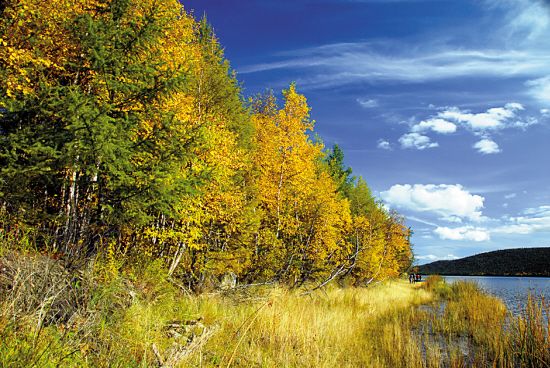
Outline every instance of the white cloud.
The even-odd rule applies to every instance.
[[[486,229],[469,226],[465,226],[463,227],[452,228],[446,227],[437,227],[434,231],[441,239],[446,240],[466,240],[478,242],[490,240],[490,234]]]
[[[435,255],[431,254],[427,254],[429,255],[416,256],[415,258],[419,260],[425,260],[434,261],[439,259],[440,258]]]
[[[454,260],[460,258],[452,254],[446,254],[448,255],[442,257],[434,255],[435,254],[428,254],[426,255],[422,255],[416,256],[414,257],[418,260],[427,260],[433,262],[433,261],[442,260]]]
[[[529,92],[531,96],[539,101],[545,105],[550,105],[550,75],[548,75],[543,77],[535,79],[529,80],[524,84],[529,88]]]
[[[532,117],[527,117],[523,120],[518,120],[510,124],[509,123],[509,127],[518,128],[524,130],[531,126],[539,123],[539,119]]]
[[[533,125],[539,122],[536,118],[519,116],[519,113],[525,109],[522,104],[515,102],[511,102],[499,107],[492,107],[483,112],[474,113],[468,110],[463,110],[457,107],[447,107],[442,109],[438,112],[427,119],[412,125],[410,133],[403,135],[399,140],[403,148],[413,148],[422,149],[435,147],[438,143],[431,143],[429,136],[419,134],[427,131],[431,131],[442,134],[447,134],[454,133],[459,127],[463,127],[471,131],[476,135],[482,138],[472,146],[481,154],[493,154],[502,152],[497,143],[488,136],[489,132],[510,128],[518,128],[524,130]]]
[[[546,215],[550,216],[550,205],[542,205],[542,206],[531,208],[529,208],[523,211],[523,214],[528,215],[538,215],[538,216],[542,215],[546,216]]]
[[[538,206],[540,207],[526,209],[521,216],[507,218],[505,224],[492,229],[492,233],[503,234],[521,234],[523,235],[541,231],[544,232],[550,232],[550,205]]]
[[[401,144],[402,148],[411,148],[424,149],[438,146],[437,142],[432,143],[428,136],[421,134],[427,131],[432,131],[441,134],[448,134],[456,132],[459,127],[463,127],[471,131],[482,138],[472,147],[482,154],[492,154],[501,152],[499,145],[488,136],[488,132],[509,128],[517,128],[525,130],[530,126],[538,123],[538,119],[531,117],[521,117],[517,114],[524,109],[522,104],[515,102],[510,102],[501,107],[492,107],[483,112],[475,113],[455,107],[447,107],[442,109],[434,115],[418,123],[412,125],[410,132],[402,136],[399,140]]]
[[[435,142],[431,142],[431,139],[427,136],[422,135],[417,133],[407,133],[400,137],[399,140],[401,147],[405,149],[414,148],[419,150],[423,150],[429,148],[434,148],[440,146]]]
[[[486,154],[491,154],[500,153],[501,151],[497,143],[490,139],[485,138],[475,143],[473,146],[479,153]]]
[[[429,184],[425,185],[419,184],[411,185],[407,184],[403,185],[393,185],[389,190],[380,193],[383,200],[393,207],[419,212],[432,212],[446,219],[454,219],[458,218],[479,221],[483,219],[481,210],[483,207],[484,197],[471,194],[460,185],[439,185]]]
[[[296,72],[298,83],[305,88],[323,88],[368,82],[393,81],[418,83],[471,77],[478,78],[530,80],[535,84],[524,86],[536,98],[546,104],[550,101],[547,97],[550,91],[544,78],[550,75],[550,44],[546,41],[550,30],[550,15],[548,0],[485,0],[474,4],[486,13],[477,21],[466,28],[447,27],[433,30],[404,43],[391,39],[336,43],[289,51],[273,55],[280,58],[275,61],[246,66],[240,69],[241,74],[280,69],[288,69]],[[341,0],[355,2],[377,2],[422,1],[417,0]]]
[[[463,222],[461,218],[457,216],[448,216],[443,218],[445,221],[453,223],[461,223]]]
[[[377,100],[375,99],[365,99],[359,98],[356,100],[362,107],[367,108],[373,108],[378,106],[379,104]]]
[[[311,76],[301,81],[301,85],[312,87],[325,87],[350,84],[366,80],[370,82],[388,80],[411,82],[425,82],[469,76],[498,77],[514,77],[518,76],[537,77],[549,70],[550,57],[547,53],[528,50],[508,50],[500,48],[474,49],[458,49],[454,46],[440,45],[427,42],[424,47],[408,48],[402,44],[385,40],[384,42],[359,42],[328,44],[316,47],[291,51],[284,54],[288,59],[272,62],[247,66],[240,69],[241,74],[281,69],[308,69]]]
[[[491,108],[481,113],[472,113],[468,111],[460,109],[456,107],[452,107],[438,113],[438,117],[448,120],[463,124],[474,131],[496,130],[506,128],[512,119],[516,117],[516,112],[525,109],[520,103],[511,102],[513,103],[508,103],[503,107],[497,107]]]
[[[506,199],[511,199],[517,197],[517,194],[515,193],[511,193],[506,195],[503,197]]]
[[[421,122],[417,124],[412,127],[412,132],[422,132],[427,130],[431,130],[438,133],[444,134],[448,134],[456,132],[457,127],[454,123],[438,118],[433,118]]]
[[[388,150],[392,150],[391,143],[385,140],[381,139],[377,142],[377,147],[381,149]]]
[[[497,6],[504,7],[507,12],[505,22],[505,26],[501,34],[507,37],[508,41],[512,42],[529,43],[545,36],[549,28],[550,22],[549,14],[547,6],[543,0],[489,0],[486,2],[493,6]]]
[[[525,109],[523,105],[519,103],[515,102],[510,102],[512,103],[507,103],[504,107],[505,109],[512,110],[523,110]]]
[[[535,230],[532,226],[525,224],[507,224],[509,225],[504,225],[497,227],[493,229],[492,230],[493,233],[502,234],[517,234],[524,235],[531,234]]]
[[[430,226],[437,227],[438,225],[432,222],[422,219],[419,218],[414,216],[407,216],[407,220],[415,221],[421,223],[425,224]]]
[[[479,242],[490,240],[491,235],[505,236],[512,235],[528,235],[537,232],[543,232],[550,233],[550,205],[544,205],[538,207],[525,209],[519,216],[513,217],[505,216],[499,220],[493,219],[487,222],[494,224],[490,227],[479,227],[468,225],[453,228],[435,225],[434,233],[444,240],[467,240]],[[507,203],[503,203],[503,207],[508,208]]]

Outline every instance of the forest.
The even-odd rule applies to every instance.
[[[507,249],[483,253],[455,260],[450,260],[438,261],[419,266],[417,271],[427,274],[450,275],[473,275],[500,276],[550,276],[550,248],[546,247],[539,248],[527,248]]]
[[[143,267],[153,262],[162,262],[168,275],[193,291],[209,289],[228,277],[241,284],[278,282],[294,288],[312,282],[320,286],[334,280],[359,285],[399,275],[411,266],[410,230],[397,212],[389,211],[373,196],[364,178],[354,176],[340,147],[327,148],[316,134],[305,96],[291,83],[278,100],[273,90],[254,96],[243,96],[241,86],[206,18],[197,21],[185,5],[169,0],[51,0],[9,0],[2,3],[0,33],[0,236],[5,244],[14,244],[23,237],[38,252],[63,261],[74,270],[93,257],[104,257],[114,270]]]
[[[399,278],[413,263],[411,231],[400,214],[389,209],[373,195],[365,179],[352,173],[338,144],[328,148],[317,134],[307,99],[292,81],[281,94],[266,87],[266,92],[247,97],[206,17],[197,19],[190,9],[175,0],[0,0],[0,367],[421,367],[537,367],[549,361],[548,304],[530,301],[525,316],[511,318],[502,302],[467,283],[448,284],[436,276],[414,286]]]

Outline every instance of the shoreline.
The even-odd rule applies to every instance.
[[[89,302],[80,305],[67,322],[56,321],[54,315],[42,315],[32,308],[25,313],[9,309],[10,302],[18,302],[11,290],[0,302],[0,366],[24,366],[17,362],[33,362],[45,366],[58,364],[62,360],[65,367],[98,367],[108,363],[123,367],[135,366],[136,362],[150,366],[193,367],[277,367],[282,366],[305,367],[370,367],[487,366],[491,362],[498,366],[537,359],[550,362],[550,356],[525,355],[526,351],[544,352],[549,346],[548,331],[541,327],[540,308],[530,303],[531,316],[513,318],[502,302],[469,282],[446,283],[441,277],[429,277],[421,283],[409,284],[406,279],[388,280],[366,287],[342,287],[332,284],[305,297],[299,289],[289,289],[277,285],[219,290],[197,294],[186,294],[166,278],[165,270],[150,267],[135,274],[118,273],[107,279],[101,277],[103,270],[93,271],[94,287],[78,289],[81,297]],[[11,324],[11,313],[18,313],[15,325]],[[27,294],[35,296],[31,289],[24,289]],[[525,343],[536,343],[527,350]],[[526,327],[539,330],[517,330]],[[84,298],[87,292],[92,294],[89,299]],[[520,340],[526,335],[530,340]]]
[[[501,277],[506,278],[510,277],[527,278],[550,278],[550,275],[516,275],[494,274],[447,274],[437,273],[429,274],[425,274],[419,273],[423,276],[441,276],[446,277],[444,276],[461,277]]]

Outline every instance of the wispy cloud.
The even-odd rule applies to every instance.
[[[410,3],[425,2],[429,2],[438,1],[442,2],[453,1],[451,0],[337,0],[337,2],[359,3],[372,3],[376,4],[393,3]]]
[[[526,81],[525,84],[529,89],[529,94],[534,98],[543,103],[547,105],[550,103],[550,75],[548,75],[543,77]]]
[[[468,77],[508,80],[514,78],[518,79],[518,93],[525,92],[540,102],[548,104],[550,100],[550,47],[546,39],[550,31],[550,12],[547,0],[486,0],[475,4],[486,13],[488,21],[472,25],[471,37],[466,37],[463,33],[466,26],[460,28],[460,33],[454,28],[436,29],[420,34],[406,43],[390,39],[326,44],[315,47],[293,50],[278,54],[278,60],[250,65],[240,68],[240,73],[253,73],[283,69],[295,72],[299,83],[305,88],[324,88],[368,82],[373,83],[388,81],[406,83],[424,83]],[[418,1],[414,0],[340,0],[350,2],[385,3]]]
[[[444,256],[439,256],[432,254],[428,254],[426,255],[419,255],[415,256],[415,259],[423,261],[429,261],[431,262],[439,260],[454,260],[460,258],[452,254],[448,254]]]
[[[519,216],[507,218],[504,224],[497,227],[492,230],[494,233],[503,234],[529,234],[541,231],[550,232],[550,205],[544,205],[534,208],[527,209]]]
[[[469,76],[537,76],[546,71],[550,71],[549,65],[550,57],[547,53],[536,54],[524,51],[482,50],[473,50],[455,49],[448,46],[428,48],[421,50],[416,48],[405,51],[398,50],[407,48],[403,45],[392,44],[386,40],[386,44],[370,42],[329,44],[314,48],[303,49],[288,53],[289,57],[285,60],[248,66],[240,69],[241,74],[281,69],[308,69],[311,76],[308,80],[311,84],[320,86],[329,85],[341,85],[363,81],[377,81],[390,80],[408,82],[422,82]]]
[[[469,240],[479,242],[491,240],[491,235],[497,236],[522,235],[529,235],[537,232],[542,233],[550,233],[550,206],[544,205],[534,208],[530,208],[522,212],[519,216],[509,217],[504,217],[500,219],[492,219],[485,221],[493,224],[489,227],[478,227],[471,225],[467,225],[456,227],[437,226],[433,231],[441,240]]]
[[[362,107],[367,108],[371,108],[378,107],[379,105],[378,100],[374,99],[371,99],[359,98],[356,100]]]
[[[503,35],[508,42],[518,42],[527,43],[537,41],[541,38],[546,37],[547,32],[550,28],[550,10],[548,1],[542,0],[485,0],[485,4],[491,9],[499,8],[505,10],[505,15],[503,20],[503,26],[499,29],[501,38]]]
[[[407,219],[413,221],[428,225],[430,226],[437,227],[438,225],[433,222],[428,221],[417,217],[415,216],[407,216]]]

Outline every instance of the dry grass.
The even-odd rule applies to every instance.
[[[527,306],[520,316],[514,320],[512,331],[512,339],[514,343],[514,354],[522,367],[550,367],[550,304],[543,298],[538,304],[530,295]]]
[[[195,301],[198,314],[202,313],[207,321],[221,324],[221,332],[207,344],[202,359],[190,361],[190,365],[216,366],[265,367],[335,367],[380,366],[372,342],[372,327],[379,319],[400,313],[405,309],[428,302],[433,298],[426,290],[414,289],[404,282],[389,282],[366,289],[349,288],[345,289],[334,288],[308,296],[301,296],[298,291],[290,291],[279,288],[271,289],[260,302],[228,304],[227,299],[209,296],[203,296]]]
[[[433,290],[446,290],[442,293],[448,297],[437,306],[429,309],[427,317],[422,319],[417,326],[424,337],[422,347],[425,352],[427,366],[474,367],[550,367],[550,342],[548,320],[549,305],[543,300],[537,304],[530,298],[522,315],[514,316],[509,313],[501,300],[483,292],[474,283],[458,282],[451,285],[427,285]],[[435,356],[429,352],[440,351]]]
[[[192,295],[184,293],[164,276],[166,272],[159,262],[140,269],[130,268],[123,272],[99,259],[76,276],[59,262],[35,255],[9,255],[5,253],[0,258],[4,270],[0,287],[0,367],[19,367],[271,367],[550,367],[548,324],[549,305],[543,300],[540,304],[530,300],[523,315],[516,317],[510,316],[501,301],[482,292],[475,285],[466,283],[446,284],[439,278],[428,280],[423,287],[398,280],[360,288],[330,287],[306,296],[299,291],[276,286],[235,289],[212,294]]]
[[[162,276],[165,272],[159,264],[153,264],[138,274],[104,274],[110,267],[90,266],[93,274],[86,278],[78,303],[64,314],[54,313],[44,320],[42,310],[51,293],[40,290],[57,290],[53,285],[65,285],[73,281],[62,265],[46,259],[37,262],[33,255],[26,260],[20,258],[13,272],[4,274],[5,287],[0,305],[0,366],[95,366],[136,367],[164,366],[277,367],[335,367],[380,366],[379,350],[374,348],[373,339],[378,339],[376,327],[380,319],[393,319],[403,311],[433,300],[431,293],[400,281],[383,283],[364,289],[333,287],[305,296],[300,291],[271,286],[241,289],[214,294],[186,295]],[[15,275],[24,275],[31,281],[26,287],[13,287]],[[55,301],[61,305],[71,302],[73,293],[63,294]],[[56,272],[37,276],[44,263],[48,263]],[[392,345],[389,330],[382,341]]]

